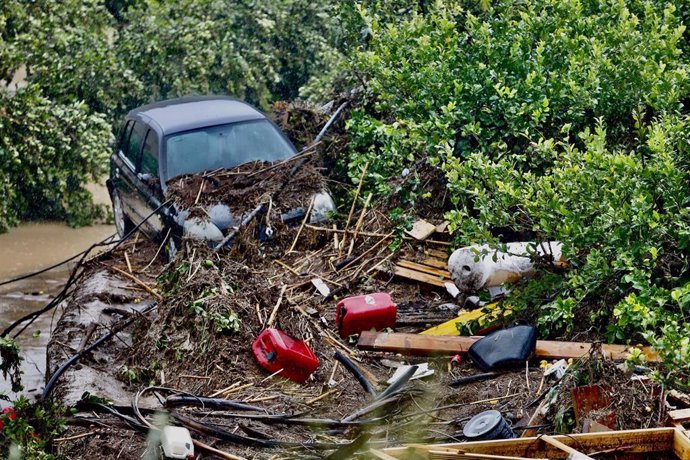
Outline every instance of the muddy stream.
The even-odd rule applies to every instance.
[[[76,229],[72,229],[61,223],[46,222],[42,223],[24,223],[4,234],[0,234],[0,282],[56,264],[86,249],[92,244],[102,240],[115,232],[112,225],[98,225]],[[37,276],[0,287],[0,330],[19,318],[46,305],[61,289],[74,263],[70,263]],[[46,361],[46,346],[50,338],[52,328],[57,321],[61,312],[57,309],[42,316],[17,339],[24,357],[22,381],[24,388],[23,394],[32,399],[40,394],[44,384]],[[0,375],[0,392],[13,398],[18,396],[10,392],[10,384]]]

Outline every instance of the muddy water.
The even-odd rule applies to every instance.
[[[72,229],[61,223],[25,223],[0,236],[0,282],[5,280],[50,266],[86,249],[92,244],[102,240],[115,232],[114,227],[107,225],[99,225],[77,229]],[[73,264],[46,272],[39,276],[0,287],[0,330],[18,318],[47,304],[53,296],[60,291]],[[45,363],[45,348],[50,338],[50,333],[60,314],[59,310],[43,315],[17,339],[24,357],[22,382],[25,388],[24,393],[29,397],[40,395],[44,383]],[[10,384],[0,376],[0,393],[9,393]]]

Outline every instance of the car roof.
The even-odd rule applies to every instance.
[[[230,97],[218,96],[195,96],[166,100],[139,107],[129,112],[127,118],[138,118],[157,128],[163,136],[174,133],[196,129],[204,127],[244,121],[262,119],[267,118],[263,114],[248,104]]]

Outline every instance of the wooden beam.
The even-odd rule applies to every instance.
[[[576,434],[564,436],[552,436],[559,442],[583,452],[591,453],[608,450],[625,449],[625,454],[674,453],[681,460],[690,460],[690,450],[688,446],[688,438],[681,431],[674,428],[656,428],[649,429],[618,431],[603,433],[596,433]],[[382,450],[387,454],[397,459],[416,458],[408,455],[408,448],[413,456],[421,451],[448,451],[453,448],[465,453],[475,453],[519,457],[534,458],[565,459],[569,455],[562,450],[545,442],[538,437],[505,440],[483,441],[432,445],[389,448]],[[441,458],[454,458],[449,455]],[[436,458],[431,455],[427,458]]]
[[[384,351],[420,356],[435,355],[453,355],[466,352],[474,342],[481,338],[477,336],[472,337],[460,336],[459,337],[402,333],[387,333],[364,331],[360,335],[357,347],[365,350]],[[573,358],[578,358],[586,354],[591,350],[592,344],[579,342],[537,341],[535,352],[535,356],[548,359]],[[608,358],[614,360],[625,360],[628,356],[629,347],[622,345],[614,345],[602,344],[602,353]],[[650,347],[645,347],[641,350],[649,362],[661,361],[658,356]]]

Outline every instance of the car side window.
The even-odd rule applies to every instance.
[[[142,173],[146,173],[150,174],[154,177],[158,177],[158,140],[156,132],[150,129],[149,128],[144,144],[142,152],[141,167],[140,169]]]
[[[124,154],[127,150],[128,142],[130,133],[133,126],[133,121],[127,121],[123,126],[119,134],[118,151]]]
[[[123,152],[126,157],[134,168],[135,172],[137,168],[142,147],[142,144],[146,130],[145,126],[140,123],[132,122],[133,126],[126,146],[127,150]]]

